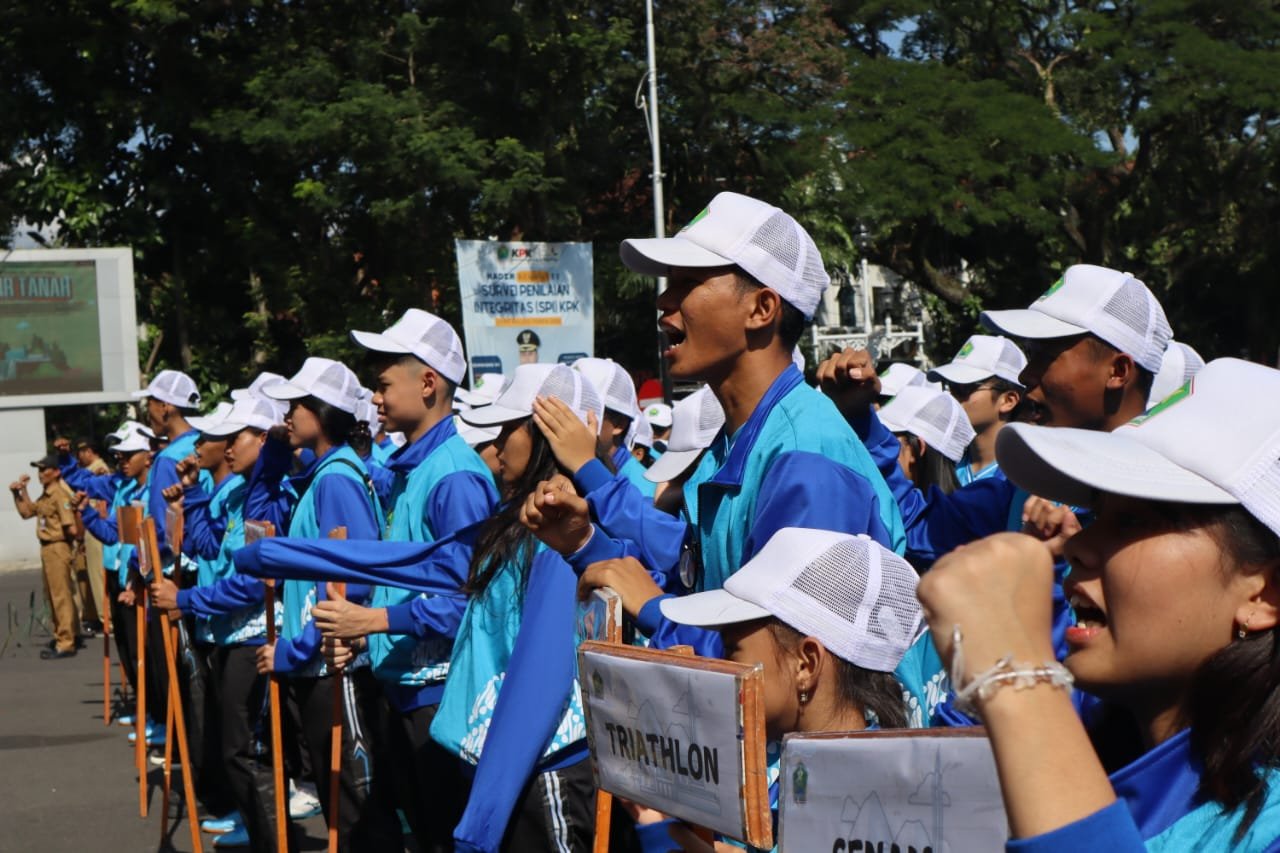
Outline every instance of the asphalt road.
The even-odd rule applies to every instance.
[[[94,639],[75,658],[44,662],[38,655],[51,636],[38,621],[31,625],[31,593],[36,593],[36,611],[40,611],[41,579],[38,570],[0,571],[0,736],[0,853],[35,851],[78,853],[146,853],[163,849],[192,851],[189,827],[181,803],[181,778],[176,768],[173,775],[175,820],[170,822],[171,848],[163,845],[160,832],[163,773],[160,767],[151,766],[149,775],[149,818],[139,818],[136,774],[126,728],[102,725],[102,639]],[[303,851],[325,849],[323,820],[315,817],[301,824],[307,834],[300,846]],[[113,647],[113,688],[119,676]],[[211,836],[205,835],[204,848],[211,851]]]

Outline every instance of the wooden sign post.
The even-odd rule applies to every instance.
[[[990,744],[981,728],[957,729],[908,729],[845,733],[794,734],[784,737],[779,780],[780,852],[804,853],[815,850],[847,851],[893,849],[906,853],[941,853],[945,850],[1002,850],[1010,834]]]
[[[328,794],[330,803],[328,833],[328,853],[337,853],[339,841],[338,828],[338,819],[340,799],[340,783],[344,714],[344,696],[346,685],[346,677],[344,672],[334,673],[331,719],[331,744],[329,790]],[[347,536],[347,527],[336,527],[328,535],[329,539],[345,540]],[[335,598],[344,599],[346,594],[346,582],[337,582],[332,584]]]
[[[172,618],[168,611],[160,614],[166,668],[169,684],[166,715],[167,723],[164,762],[164,787],[162,797],[161,843],[162,848],[167,840],[171,781],[171,742],[176,731],[183,781],[183,793],[194,852],[202,852],[198,811],[194,790],[193,773],[182,705],[177,666]],[[138,548],[140,569],[145,565],[153,571],[155,581],[162,576],[161,560],[154,518],[147,518],[142,521]]]
[[[289,816],[287,808],[284,772],[279,676],[272,672],[268,684],[274,801],[276,817],[276,850],[281,853],[288,850],[288,828]],[[265,589],[264,611],[268,645],[276,642],[275,613],[275,589],[273,579],[262,579]],[[261,521],[245,521],[245,540],[247,545],[262,539],[274,537],[275,529],[271,522]]]
[[[579,638],[617,645],[622,644],[622,610],[621,597],[609,587],[595,589],[585,601],[579,604],[576,630]],[[612,794],[601,788],[596,789],[596,815],[593,848],[593,853],[608,853],[613,805]]]
[[[146,818],[148,811],[147,790],[146,727],[146,618],[147,590],[140,574],[134,584],[136,633],[135,640],[136,654],[135,677],[135,762],[139,783],[139,817]],[[137,504],[117,508],[118,535],[121,543],[138,546],[143,509]],[[139,547],[138,559],[141,567],[142,554]]]
[[[103,721],[106,726],[110,726],[111,710],[111,663],[110,659],[111,609],[115,603],[109,595],[110,585],[107,580],[110,570],[104,562],[103,567],[104,576],[103,581],[103,587],[102,612],[100,616],[103,628]],[[89,502],[101,517],[106,515],[106,507],[104,501],[95,499]]]
[[[184,535],[184,513],[181,504],[168,503],[166,507],[166,528],[165,533],[166,543],[176,559],[179,559]]]
[[[762,667],[688,656],[671,650],[662,651],[588,641],[579,647],[579,672],[590,747],[598,788],[756,847],[773,847],[765,752]]]

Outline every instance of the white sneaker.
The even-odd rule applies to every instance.
[[[290,784],[289,810],[290,818],[296,820],[301,820],[321,814],[322,810],[321,803],[317,795],[315,786],[308,782],[294,783],[291,779]]]

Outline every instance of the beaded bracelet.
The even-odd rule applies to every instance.
[[[959,711],[980,717],[974,698],[986,702],[999,688],[1011,683],[1015,690],[1023,690],[1045,683],[1064,690],[1070,690],[1074,682],[1072,674],[1059,662],[1051,661],[1039,666],[1014,662],[1011,654],[1000,658],[993,667],[974,676],[963,687],[959,687],[964,673],[964,662],[962,633],[959,625],[954,625],[952,633],[953,650],[952,655],[951,678],[953,687],[956,691],[954,705]]]

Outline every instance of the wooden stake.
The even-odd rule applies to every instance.
[[[596,809],[593,853],[609,853],[613,797],[611,793],[602,789],[597,789],[596,798]],[[606,622],[604,632],[606,643],[622,644],[622,625],[614,619],[615,614],[611,612]],[[616,592],[606,587],[604,591],[617,600]]]
[[[111,673],[110,656],[111,610],[115,602],[109,599],[108,592],[110,585],[107,580],[111,571],[104,564],[103,601],[102,612],[100,616],[103,628],[103,724],[109,727],[111,715]],[[100,515],[105,516],[107,511],[104,500],[92,500],[91,504]]]
[[[103,722],[105,726],[110,726],[111,710],[111,661],[110,656],[111,610],[115,602],[110,600],[108,592],[104,592],[101,618],[103,626]],[[104,591],[108,591],[111,587],[106,584],[104,579]]]
[[[166,700],[166,734],[163,758],[162,814],[161,821],[161,837],[160,848],[164,848],[168,835],[168,828],[171,792],[172,746],[175,735],[174,718],[176,709],[180,707],[180,698],[176,696],[177,684],[171,675],[169,681],[169,688]],[[167,666],[172,653],[170,630],[167,619],[162,616],[165,649]]]
[[[171,743],[176,731],[183,782],[183,793],[194,853],[202,853],[198,810],[194,790],[193,770],[186,733],[184,712],[182,707],[176,658],[176,627],[171,613],[163,610],[159,615],[164,646],[165,663],[169,681],[166,740],[164,760],[164,781],[161,847],[166,843],[168,831],[168,812],[170,793],[172,750]],[[154,567],[156,580],[160,578],[160,557],[154,518],[147,518],[142,523],[139,547],[140,555],[144,550],[149,556],[148,563]]]
[[[270,730],[275,811],[276,815],[276,853],[285,853],[288,849],[288,815],[285,792],[284,765],[282,749],[282,733],[279,676],[274,672],[270,675],[268,686],[270,717]],[[265,590],[265,618],[268,644],[273,646],[276,641],[275,618],[275,589],[273,579],[263,579]],[[246,522],[246,544],[275,535],[274,525],[269,522],[251,522]]]
[[[139,781],[139,816],[146,819],[148,810],[147,793],[146,724],[146,648],[147,596],[145,585],[140,580],[135,585],[135,607],[137,640],[136,687],[135,732],[135,760]]]
[[[333,678],[333,699],[331,719],[330,781],[328,794],[330,803],[328,833],[328,853],[338,853],[339,834],[338,829],[339,825],[338,821],[340,797],[340,781],[344,719],[344,705],[346,676],[344,672],[336,672]],[[344,600],[346,593],[346,582],[332,583],[335,598]],[[347,527],[338,527],[329,532],[328,538],[343,540],[347,539]]]
[[[146,724],[146,664],[145,655],[147,590],[140,574],[134,584],[135,594],[136,653],[135,726],[135,765],[138,776],[140,817],[146,818],[148,811],[147,793]],[[121,543],[138,546],[142,512],[141,505],[133,504],[117,508],[118,533]],[[144,555],[139,547],[138,554],[140,571],[143,566]]]

